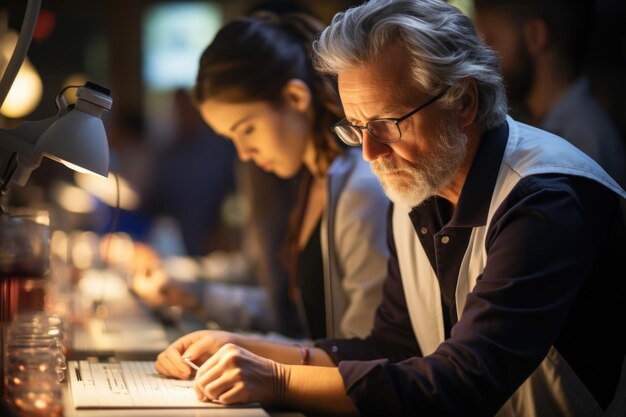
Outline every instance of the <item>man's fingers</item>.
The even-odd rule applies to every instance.
[[[214,393],[208,395],[205,391],[206,387],[223,373],[223,367],[220,362],[224,352],[228,350],[229,345],[225,345],[221,348],[206,361],[201,366],[196,375],[194,382],[194,389],[199,399],[205,396],[210,400],[214,400],[217,398]]]
[[[234,383],[229,389],[224,392],[220,394],[217,401],[223,404],[237,404],[249,402],[244,396],[243,384],[239,381]]]
[[[232,388],[232,384],[231,379],[226,375],[228,374],[219,369],[213,368],[210,373],[204,374],[202,378],[196,380],[194,384],[198,388],[196,392],[201,393],[209,400],[218,402],[222,402],[221,396]]]

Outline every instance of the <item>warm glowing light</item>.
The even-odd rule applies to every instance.
[[[95,263],[97,254],[98,242],[98,236],[92,232],[77,232],[72,234],[71,241],[71,258],[74,266],[80,269],[85,269],[90,267]]]
[[[107,234],[102,238],[100,247],[101,257],[110,264],[119,264],[130,265],[134,257],[134,243],[132,237],[125,233],[119,233]]]
[[[73,170],[80,173],[93,175],[94,173],[91,171],[80,166],[64,160],[56,157],[52,155],[48,155],[51,159],[55,160],[60,163]]]
[[[84,74],[80,73],[72,73],[66,78],[62,84],[63,87],[80,85],[84,85],[88,81],[88,77]],[[63,93],[65,99],[68,105],[76,104],[77,98],[75,93],[71,88]]]
[[[34,67],[26,57],[7,95],[0,111],[4,116],[12,118],[20,118],[24,117],[33,111],[39,103],[43,92],[43,84],[39,75]],[[0,74],[4,72],[17,43],[19,35],[13,30],[7,30],[0,40]]]
[[[47,402],[43,399],[38,399],[34,401],[34,406],[39,409],[43,409],[47,407]]]
[[[88,175],[78,172],[74,174],[76,183],[82,188],[99,199],[106,204],[112,207],[116,206],[117,193],[116,186],[116,182],[113,174],[109,174],[108,178],[92,175]],[[134,210],[138,208],[140,199],[138,194],[125,179],[116,174],[119,180],[120,208],[127,210]]]
[[[118,300],[128,296],[128,288],[126,282],[115,271],[108,269],[90,269],[85,271],[78,285],[82,297],[86,299],[95,300]],[[104,311],[99,312],[104,314]]]
[[[35,222],[40,225],[50,226],[50,221],[49,214],[44,210],[39,210],[41,211],[37,211],[37,213],[35,216]]]
[[[54,186],[52,193],[57,203],[65,210],[74,213],[91,213],[95,208],[95,202],[91,195],[82,189],[63,182],[57,182]]]
[[[69,240],[66,233],[60,230],[56,230],[52,233],[50,246],[51,250],[51,253],[57,257],[63,262],[67,262],[69,258]]]
[[[15,216],[24,216],[35,223],[40,225],[50,226],[50,219],[49,212],[46,210],[33,209],[26,207],[19,207],[12,210],[12,214]]]
[[[175,257],[169,257],[163,260],[163,266],[168,275],[174,277],[178,280],[187,281],[195,281],[199,275],[200,269],[200,265],[195,259],[190,257],[177,256]]]

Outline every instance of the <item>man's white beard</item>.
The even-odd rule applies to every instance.
[[[434,147],[429,155],[420,155],[416,162],[412,163],[400,158],[382,157],[375,160],[371,163],[371,167],[382,186],[385,193],[393,203],[411,208],[419,205],[428,198],[434,195],[451,181],[465,156],[467,144],[467,137],[452,120],[446,121],[444,120],[438,131],[437,137],[433,139]],[[389,176],[388,173],[396,173],[397,175]]]

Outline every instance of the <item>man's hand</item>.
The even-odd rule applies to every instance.
[[[207,400],[227,404],[258,402],[265,404],[275,403],[285,391],[287,366],[259,356],[241,347],[228,343],[223,346],[201,366],[197,373],[194,383],[194,390],[200,400]]]

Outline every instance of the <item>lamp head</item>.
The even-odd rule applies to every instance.
[[[62,115],[42,134],[35,146],[35,152],[52,159],[80,172],[90,172],[106,177],[109,171],[109,151],[106,133],[101,118],[104,111],[111,110],[112,101],[109,90],[88,81],[84,86],[78,88],[76,95],[77,101],[73,109]]]
[[[3,169],[0,178],[0,196],[6,192],[10,183],[24,186],[28,180],[32,171],[38,167],[44,155],[77,171],[94,173],[106,177],[109,171],[109,152],[107,138],[102,119],[103,113],[111,109],[112,101],[110,90],[88,81],[84,86],[78,87],[76,104],[69,110],[62,93],[57,96],[56,102],[59,112],[55,117],[35,122],[24,122],[17,128],[10,130],[0,129],[0,147],[9,151],[13,156]]]

